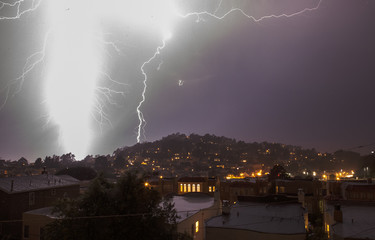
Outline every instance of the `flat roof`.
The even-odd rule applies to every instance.
[[[247,230],[265,233],[284,234],[306,234],[304,217],[305,209],[300,206],[302,205],[297,203],[279,204],[274,203],[270,204],[250,202],[242,202],[234,205],[230,210],[230,215],[223,215],[212,218],[206,222],[206,227],[227,228]]]
[[[171,200],[174,205],[178,217],[177,222],[181,222],[187,218],[193,215],[203,209],[209,208],[209,207],[213,206],[214,202],[214,197],[212,197],[206,194],[202,193],[190,193],[180,196],[173,196]]]
[[[44,207],[46,208],[41,208],[25,212],[24,214],[36,215],[45,216],[51,218],[57,218],[59,217],[57,213],[53,213],[53,207]]]
[[[14,177],[0,178],[0,190],[1,190],[9,194],[16,193],[32,191],[38,190],[55,188],[79,184],[79,180],[67,175],[58,175],[60,176],[43,174],[44,175],[26,176]],[[13,183],[13,190],[12,187],[12,181]]]
[[[338,222],[332,226],[333,233],[344,238],[350,238],[350,237],[358,239],[375,239],[375,205],[366,205],[366,203],[356,203],[358,204],[350,203],[346,204],[341,201],[340,207],[343,214],[343,223]],[[334,204],[327,204],[327,210],[333,213],[334,209]]]

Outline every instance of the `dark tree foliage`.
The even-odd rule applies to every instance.
[[[97,175],[96,171],[94,169],[87,167],[73,167],[69,168],[63,169],[57,172],[56,175],[68,175],[73,177],[77,179],[82,181],[85,180],[90,180],[94,179]]]
[[[96,170],[106,170],[109,166],[109,162],[107,157],[105,156],[99,156],[95,158],[95,164],[94,166]]]
[[[287,179],[289,177],[286,173],[286,171],[284,167],[278,164],[277,165],[273,165],[275,166],[270,170],[270,175],[269,173],[268,177],[270,181],[274,181],[276,179]]]
[[[66,199],[59,202],[55,209],[60,218],[47,226],[45,230],[44,239],[78,239],[82,240],[122,239],[133,240],[148,239],[180,239],[176,232],[176,213],[172,204],[165,202],[160,206],[161,199],[158,193],[152,189],[145,188],[143,178],[139,178],[134,174],[128,173],[119,180],[117,184],[108,183],[101,175],[93,181],[88,190],[82,197],[76,200],[72,200]]]
[[[34,168],[42,168],[43,164],[42,159],[41,158],[37,158],[34,163]]]
[[[271,184],[270,193],[274,194],[275,192],[275,187],[276,185],[275,180],[278,179],[286,179],[290,177],[286,174],[286,171],[284,167],[278,164],[276,164],[270,171],[269,175],[268,176],[269,182],[271,182]]]
[[[126,159],[121,155],[120,155],[116,157],[114,161],[114,166],[116,169],[120,169],[125,167],[126,163]]]

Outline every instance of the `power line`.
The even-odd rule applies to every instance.
[[[154,213],[146,212],[148,213],[141,213],[119,214],[108,215],[90,216],[83,216],[71,217],[63,218],[53,217],[51,218],[56,218],[56,220],[70,220],[91,219],[97,219],[114,218],[129,217],[133,217],[151,215],[156,214]],[[223,209],[219,207],[217,208],[196,209],[180,211],[176,211],[176,214],[181,213],[191,213],[195,212],[195,213],[189,216],[189,217],[197,213],[202,210],[207,211],[216,211],[221,209]],[[301,216],[302,215],[297,215],[288,217],[272,216],[257,215],[251,214],[246,214],[246,216],[261,217],[265,217],[283,219],[287,219],[292,220],[296,218]],[[246,207],[261,206],[263,205],[257,204],[242,204],[236,206],[236,204],[234,209]],[[1,220],[0,223],[10,223],[23,222],[23,219],[17,219],[13,220]],[[283,201],[281,202],[277,202],[280,203],[284,203],[289,201]],[[37,218],[32,218],[35,219],[37,222]]]

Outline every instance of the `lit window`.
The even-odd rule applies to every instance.
[[[183,192],[183,184],[180,184],[180,192]]]
[[[209,192],[212,192],[212,188],[213,187],[209,186]]]
[[[215,186],[213,186],[213,192],[215,192]]]
[[[188,184],[188,192],[191,192],[191,184]]]
[[[192,192],[195,192],[196,191],[196,187],[195,184],[192,184]]]
[[[184,192],[188,191],[187,190],[187,187],[185,183],[184,185]]]
[[[199,230],[199,221],[196,221],[195,226],[195,232],[198,232]]]
[[[197,192],[200,192],[201,191],[200,186],[200,184],[197,184]]]

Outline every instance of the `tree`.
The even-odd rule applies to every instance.
[[[125,167],[126,163],[126,159],[121,155],[120,155],[116,156],[116,157],[114,161],[114,166],[116,169],[120,169]]]
[[[47,226],[45,230],[45,239],[91,239],[89,240],[101,239],[177,239],[176,228],[176,213],[171,204],[167,202],[160,205],[161,199],[159,195],[156,191],[149,189],[144,186],[144,180],[132,173],[128,173],[119,180],[117,184],[108,183],[101,175],[93,181],[88,190],[82,197],[76,200],[64,199],[55,208],[56,213],[60,216],[60,220],[57,220]]]
[[[277,164],[270,170],[270,174],[268,176],[269,182],[271,182],[270,194],[271,193],[275,194],[276,179],[286,179],[290,177],[286,174],[286,171],[284,167],[278,164]]]
[[[94,165],[96,170],[104,170],[108,168],[109,164],[109,162],[106,156],[99,156],[95,158],[95,163]]]
[[[34,168],[42,168],[43,163],[41,158],[37,158],[34,163]]]
[[[57,172],[56,175],[68,175],[73,177],[77,179],[82,181],[85,180],[90,180],[94,179],[97,175],[96,171],[93,169],[88,167],[84,167],[78,166],[79,167],[75,167],[67,168],[63,169]]]
[[[270,173],[268,177],[270,181],[274,181],[276,179],[287,179],[288,177],[288,176],[284,167],[278,164],[276,164],[270,171]]]

